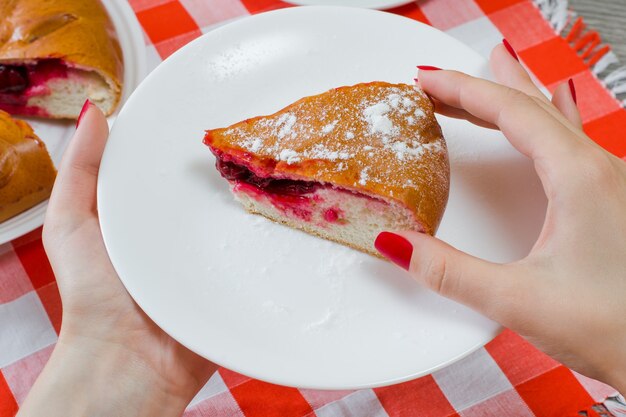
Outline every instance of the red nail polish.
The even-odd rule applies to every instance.
[[[87,111],[90,105],[92,104],[88,98],[84,103],[76,123],[76,127],[77,129],[79,125],[82,118]]]
[[[441,68],[433,66],[425,65],[418,65],[417,68],[421,70],[432,71],[437,70],[441,70]]]
[[[519,58],[518,58],[517,54],[513,48],[507,40],[503,38],[502,41],[502,42],[507,50],[511,56],[519,62]]]
[[[390,232],[381,232],[377,237],[374,244],[375,248],[385,257],[406,270],[409,270],[413,248],[412,244],[408,240],[401,236]]]
[[[414,78],[414,82],[417,84],[419,81],[419,79],[418,78]]]
[[[568,81],[568,85],[571,93],[572,98],[575,104],[577,104],[577,98],[575,86],[574,82],[572,78],[571,77]]]

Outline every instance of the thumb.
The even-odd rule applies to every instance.
[[[515,296],[515,269],[510,266],[491,263],[467,254],[432,236],[416,232],[405,231],[396,233],[386,232],[379,233],[374,246],[383,256],[407,270],[419,282],[441,295],[466,305],[498,321],[502,318],[502,309],[509,305],[508,300]]]
[[[75,217],[80,216],[92,216],[96,211],[97,180],[100,163],[107,139],[109,130],[105,116],[99,108],[90,102],[86,101],[77,129],[64,154],[50,200],[46,216],[53,219],[59,216]]]

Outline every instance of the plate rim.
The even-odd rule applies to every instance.
[[[143,300],[136,298],[126,284],[121,274],[118,274],[122,283],[138,306],[168,335],[191,351],[206,359],[226,368],[258,380],[280,385],[305,389],[328,390],[351,390],[382,387],[409,381],[424,376],[429,375],[454,363],[474,353],[502,332],[505,328],[497,323],[493,331],[489,333],[489,339],[479,343],[464,352],[437,365],[422,371],[395,378],[391,378],[374,383],[368,383],[345,385],[338,385],[331,383],[322,385],[310,384],[292,384],[280,378],[275,378],[257,374],[256,372],[241,368],[227,359],[218,361],[208,358],[201,351],[194,343],[182,343],[183,338],[176,329],[168,326],[163,326],[161,320],[154,317],[145,310]],[[145,78],[127,100],[131,101],[134,95],[139,94],[149,84],[152,77],[156,77],[163,70],[164,64],[184,53],[198,43],[209,37],[220,36],[222,31],[229,30],[234,26],[247,24],[251,20],[261,19],[268,15],[274,15],[312,12],[316,10],[338,10],[351,13],[383,14],[389,16],[437,31],[442,36],[455,43],[482,61],[487,62],[480,54],[452,36],[431,26],[407,17],[386,12],[376,9],[342,6],[306,5],[273,10],[251,15],[231,21],[203,34],[177,50],[163,61],[152,71]],[[104,200],[101,196],[105,176],[100,174],[107,164],[102,163],[98,177],[98,212],[103,213],[102,206]],[[101,216],[100,225],[105,245],[109,253],[110,240],[105,225],[109,220],[104,220]],[[105,148],[103,160],[110,158],[110,152]],[[111,256],[111,262],[117,272],[116,262]],[[111,130],[113,134],[115,123]]]

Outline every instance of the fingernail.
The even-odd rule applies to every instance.
[[[421,70],[432,71],[437,70],[441,70],[441,68],[433,66],[425,65],[418,65],[417,68]]]
[[[76,123],[76,127],[77,129],[79,125],[82,118],[87,111],[90,105],[92,104],[88,98],[84,103]]]
[[[502,41],[502,42],[507,50],[511,56],[519,62],[519,58],[518,58],[517,54],[511,45],[507,40],[503,38]]]
[[[577,104],[577,98],[575,86],[574,82],[572,78],[571,77],[568,81],[568,85],[571,93],[572,98],[575,104]]]
[[[419,79],[418,78],[414,78],[414,82],[417,84],[419,81]]]
[[[409,270],[413,248],[412,244],[408,240],[401,236],[390,232],[381,232],[377,237],[374,244],[375,248],[385,257],[406,270]]]

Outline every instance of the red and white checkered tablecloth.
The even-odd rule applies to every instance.
[[[189,406],[185,416],[375,417],[422,416],[608,416],[607,408],[597,404],[616,394],[614,389],[573,372],[535,349],[516,334],[507,330],[490,343],[467,358],[431,375],[390,387],[352,391],[318,391],[281,387],[252,379],[225,369],[216,373]],[[578,92],[578,103],[587,133],[608,150],[621,157],[626,156],[626,109],[618,97],[625,91],[626,76],[619,76],[618,64],[609,47],[602,45],[597,33],[588,29],[565,8],[565,0],[422,0],[390,11],[434,26],[461,40],[485,56],[503,37],[507,38],[540,84],[550,90],[572,76]],[[13,416],[53,350],[61,324],[61,304],[54,276],[42,247],[40,229],[0,247],[0,417]],[[130,0],[145,33],[148,62],[153,67],[181,46],[227,20],[291,5],[277,0]],[[626,415],[626,408],[611,400],[603,403],[615,415]]]

